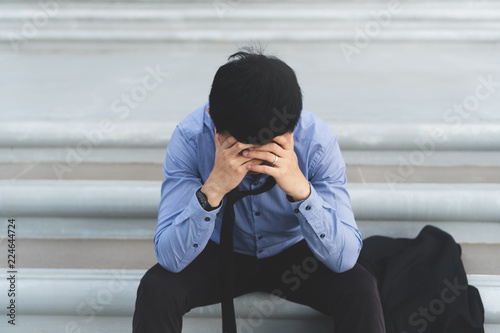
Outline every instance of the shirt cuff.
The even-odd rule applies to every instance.
[[[308,198],[304,200],[295,202],[290,202],[290,204],[294,213],[298,218],[300,223],[306,223],[310,225],[316,235],[319,239],[324,240],[327,234],[327,229],[321,222],[321,215],[323,211],[323,199],[316,191],[312,185],[310,186],[311,192]]]
[[[217,217],[220,209],[221,209],[221,205],[218,207],[210,211],[207,211],[201,206],[195,193],[193,193],[192,199],[186,208],[185,213],[192,221],[196,223],[199,228],[206,229],[211,228]]]

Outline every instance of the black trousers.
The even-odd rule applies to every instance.
[[[306,305],[333,317],[335,333],[381,333],[385,331],[382,309],[376,282],[370,273],[358,264],[352,269],[343,273],[335,273],[315,258],[304,240],[275,256],[262,259],[235,253],[235,297],[255,291],[267,292],[294,302]],[[149,269],[141,280],[137,293],[136,305],[133,321],[133,333],[174,333],[181,332],[183,315],[193,308],[213,304],[220,302],[220,267],[219,246],[210,240],[205,249],[195,260],[179,273],[173,273],[166,270],[158,264]]]

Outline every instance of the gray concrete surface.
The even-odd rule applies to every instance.
[[[81,328],[89,332],[110,333],[128,333],[132,331],[131,327],[132,317],[106,317],[104,316],[96,317],[90,322],[86,322],[82,316],[21,316],[18,326],[19,330],[26,332],[49,333],[68,333],[64,326],[69,323],[77,323]],[[278,332],[290,332],[297,327],[298,324],[305,325],[305,330],[317,333],[331,333],[330,327],[327,322],[317,322],[305,323],[302,321],[277,321],[267,318],[261,327],[262,333],[267,332],[271,333]],[[194,318],[184,321],[184,328],[183,332],[197,333],[220,332],[221,326],[221,321],[216,319]],[[492,324],[485,324],[485,333],[500,333],[500,325]],[[12,328],[0,321],[0,329],[5,330]]]
[[[20,280],[17,288],[24,290],[23,296],[19,298],[18,305],[24,315],[72,316],[79,315],[88,323],[97,316],[123,316],[130,317],[133,313],[138,283],[144,274],[145,270],[120,270],[54,269],[32,269],[26,268],[19,272]],[[490,324],[500,324],[499,305],[496,300],[499,296],[499,287],[500,280],[498,276],[468,274],[469,283],[477,287],[480,291],[485,308],[485,323]],[[321,320],[324,315],[308,307],[286,301],[277,305],[272,312],[275,316],[270,319],[290,320]],[[258,305],[265,300],[270,300],[270,295],[262,293],[251,293],[235,299],[235,312],[244,320],[252,317],[252,312],[258,309]],[[219,320],[221,311],[219,304],[194,309],[186,314],[185,318],[211,318]],[[0,281],[0,288],[4,288],[9,282],[5,279]],[[85,317],[90,315],[89,306],[93,309],[93,316]],[[0,300],[6,299],[5,295],[0,295]],[[0,314],[5,313],[6,309],[1,310]]]
[[[51,180],[136,180],[159,181],[163,180],[162,164],[144,163],[83,163],[68,173],[60,174],[54,172],[54,163],[14,163],[0,164],[0,179],[7,180],[34,180],[38,179]],[[412,171],[406,179],[406,183],[453,183],[457,184],[468,183],[500,183],[500,167],[488,166],[451,166],[447,167],[415,166]],[[346,169],[348,181],[354,183],[385,183],[389,181],[388,174],[398,174],[400,166],[390,165],[385,166],[363,165],[348,165]]]
[[[1,216],[41,218],[113,219],[156,219],[160,197],[160,181],[93,181],[21,180],[13,181],[5,180],[0,182],[0,202],[2,210]],[[430,221],[447,221],[496,222],[500,213],[500,184],[407,184],[397,180],[389,183],[348,183],[346,187],[350,194],[354,213],[359,220]],[[25,203],[29,197],[29,206]]]
[[[154,244],[152,239],[142,240],[106,240],[90,239],[86,240],[78,239],[18,239],[18,268],[50,268],[93,269],[148,269],[157,262],[154,252]],[[467,274],[500,275],[500,262],[497,257],[500,252],[500,244],[484,244],[462,243],[462,258]],[[6,241],[0,244],[0,249],[6,254]],[[1,263],[0,267],[6,267],[6,263]]]
[[[500,7],[496,1],[469,2],[459,1],[453,3],[449,1],[399,1],[392,3],[380,1],[318,1],[284,3],[237,1],[189,3],[161,3],[156,2],[122,3],[118,6],[104,2],[75,3],[66,1],[50,18],[50,24],[38,30],[36,34],[29,37],[34,40],[63,42],[72,41],[119,41],[126,42],[137,41],[160,42],[187,41],[239,41],[246,39],[273,41],[280,40],[300,42],[313,40],[327,42],[352,39],[356,34],[356,27],[378,20],[382,23],[378,30],[372,26],[370,36],[379,41],[443,41],[447,42],[462,41],[476,42],[481,41],[498,42],[500,38],[497,20],[500,16]],[[0,41],[20,40],[24,42],[25,36],[18,36],[23,19],[29,19],[37,9],[25,3],[13,3],[9,1],[2,6],[0,26]],[[380,11],[387,13],[381,19]],[[8,33],[18,33],[14,38]]]
[[[373,43],[361,51],[356,59],[348,64],[337,43],[270,43],[266,51],[280,57],[295,69],[304,94],[304,108],[327,120],[347,119],[358,120],[436,121],[446,123],[443,118],[447,115],[448,123],[499,120],[500,93],[497,86],[472,112],[459,113],[452,109],[454,104],[463,104],[468,96],[474,96],[476,88],[481,84],[480,77],[487,78],[491,76],[494,82],[500,82],[500,47],[490,44],[417,44]],[[228,55],[237,51],[237,43],[171,43],[162,45],[139,44],[114,48],[106,43],[104,51],[79,45],[74,51],[69,47],[57,50],[27,50],[17,54],[11,50],[1,50],[2,76],[0,83],[0,119],[69,119],[76,120],[108,118],[118,122],[125,113],[116,107],[127,108],[120,98],[142,84],[142,79],[149,74],[147,68],[158,69],[165,76],[157,88],[147,92],[145,99],[129,108],[126,120],[155,119],[178,121],[207,100],[212,80],[217,68],[224,63]]]
[[[500,150],[500,122],[496,121],[466,123],[445,121],[405,122],[393,120],[369,121],[359,119],[355,121],[342,120],[326,121],[327,126],[337,135],[342,150],[421,150],[427,153],[447,151],[459,151],[468,152],[483,151],[487,152]],[[90,145],[95,148],[134,149],[165,149],[178,122],[157,120],[114,121],[104,118],[91,120],[30,120],[4,121],[0,123],[0,147],[15,149],[42,148],[57,148],[68,147],[83,149]]]

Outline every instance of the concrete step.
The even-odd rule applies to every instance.
[[[18,236],[29,239],[90,239],[149,240],[153,238],[157,222],[156,218],[84,218],[69,217],[65,218],[59,217],[15,217],[18,224]],[[500,225],[498,221],[489,222],[467,221],[437,221],[427,220],[423,221],[415,220],[369,220],[357,219],[357,223],[364,238],[374,235],[384,235],[392,237],[413,237],[424,227],[429,224],[440,228],[451,234],[459,242],[482,243],[493,244],[498,243],[498,236],[500,232]],[[8,217],[3,217],[0,226],[6,226]]]
[[[0,163],[0,180],[88,180],[157,181],[163,180],[162,163],[116,163],[81,163],[65,173],[57,173],[58,162],[48,163]],[[485,183],[500,183],[500,166],[462,166],[415,166],[405,171],[406,183],[462,184]],[[387,165],[374,165],[352,164],[347,160],[346,173],[349,183],[382,183],[390,181],[390,175],[396,175],[404,168],[396,164],[391,165],[386,161]]]
[[[91,323],[97,318],[113,316],[125,316],[129,318],[133,312],[137,287],[144,270],[85,270],[55,269],[19,269],[16,276],[19,295],[16,301],[19,309],[18,315],[20,320],[25,316],[35,315],[52,316],[77,316],[78,321],[70,324],[77,326]],[[261,320],[265,318],[278,319],[286,321],[291,319],[303,322],[304,320],[325,321],[325,316],[314,310],[304,306],[272,298],[268,295],[260,293],[252,293],[235,299],[235,308],[241,326],[241,321],[249,320],[257,314],[262,315]],[[476,286],[480,291],[485,308],[485,320],[487,324],[500,325],[500,310],[498,300],[500,296],[500,276],[468,275],[469,284]],[[207,318],[220,319],[220,304],[194,309],[187,314],[185,318]],[[259,306],[265,302],[274,306],[268,312],[264,313]],[[0,283],[1,290],[6,290],[8,281],[4,278]],[[5,300],[7,296],[2,294],[1,298]],[[4,321],[0,325],[7,325]],[[8,311],[4,309],[2,313]]]
[[[59,135],[76,145],[84,137],[83,130],[104,132],[102,145],[122,141],[118,134],[137,134],[136,145],[143,147],[152,142],[163,148],[174,126],[186,115],[206,102],[215,71],[242,43],[171,43],[158,45],[139,43],[121,46],[109,42],[96,45],[63,44],[53,47],[47,44],[26,43],[26,50],[16,53],[9,47],[0,50],[0,61],[10,64],[2,72],[4,87],[0,91],[0,101],[2,132],[7,127],[10,136],[2,135],[2,141],[17,147],[34,142],[38,147],[48,142],[64,147],[64,141],[56,141]],[[454,44],[441,43],[424,45],[393,43],[380,44],[371,43],[352,56],[346,56],[337,43],[310,43],[306,45],[299,43],[270,43],[266,52],[279,56],[295,70],[304,93],[304,109],[313,112],[326,121],[345,139],[345,145],[374,150],[380,139],[386,145],[398,146],[399,142],[419,149],[414,140],[432,140],[441,126],[450,137],[435,143],[441,150],[459,140],[468,151],[481,150],[478,146],[484,145],[485,132],[493,133],[489,145],[495,145],[498,125],[500,98],[498,86],[500,79],[500,49],[497,45],[460,43]],[[155,82],[150,72],[158,73],[158,85],[149,90],[143,86],[143,78],[148,77],[152,86]],[[10,153],[3,148],[0,157]],[[390,138],[398,138],[389,144]],[[490,79],[493,83],[485,85]]]
[[[64,7],[56,2],[37,5],[30,3],[1,3],[0,41],[19,45],[27,41],[112,41],[130,42],[145,41],[165,42],[182,41],[209,41],[213,42],[254,40],[269,41],[327,41],[351,41],[359,38],[360,44],[372,39],[376,41],[447,41],[498,42],[500,38],[500,5],[495,2],[427,2],[421,3],[402,1],[389,4],[382,2],[357,2],[347,1],[336,3],[314,2],[287,3],[285,8],[283,3],[255,3],[232,1],[222,1],[213,3],[122,3],[118,6],[113,3],[64,3]]]
[[[9,177],[5,176],[0,179],[22,179],[23,175],[32,171],[39,174],[42,179],[62,179],[66,178],[71,179],[71,174],[79,168],[83,170],[96,165],[96,176],[86,176],[82,173],[74,179],[95,179],[99,170],[104,172],[114,165],[124,166],[124,171],[131,170],[139,167],[152,172],[152,176],[142,175],[133,175],[130,180],[139,179],[153,180],[160,176],[155,165],[162,165],[165,158],[166,147],[158,148],[117,149],[96,147],[89,151],[78,152],[77,147],[67,146],[63,148],[0,148],[0,165]],[[432,151],[412,150],[343,150],[342,155],[347,165],[367,167],[371,167],[381,172],[381,167],[388,167],[387,171],[396,166],[405,174],[410,177],[413,169],[428,168],[429,172],[433,167],[450,169],[451,174],[463,171],[466,173],[477,168],[484,171],[486,177],[489,173],[488,168],[497,168],[500,164],[500,154],[495,151]],[[18,174],[12,174],[14,166],[19,166]],[[110,178],[110,180],[118,177],[122,174],[119,170],[117,175]],[[27,176],[26,179],[36,179],[35,175]],[[460,178],[468,178],[464,173]],[[482,182],[478,176],[477,182]],[[463,182],[457,178],[456,182]]]
[[[99,121],[75,121],[8,120],[0,123],[0,179],[92,179],[159,180],[163,178],[161,168],[171,133],[177,122],[143,121],[116,122],[112,131],[104,132],[99,129]],[[369,124],[359,121],[328,121],[330,127],[337,133],[347,168],[349,179],[354,182],[391,182],[391,180],[404,178],[404,182],[451,183],[476,183],[499,182],[498,169],[500,165],[500,123],[496,121],[452,125],[433,122],[424,123],[385,121],[373,122]],[[436,138],[438,131],[442,135]]]
[[[132,317],[96,317],[90,321],[83,321],[82,317],[76,316],[23,316],[21,321],[16,325],[25,332],[46,333],[69,333],[74,326],[74,332],[79,332],[78,327],[84,332],[109,333],[124,333],[131,332]],[[318,321],[310,320],[309,321],[288,319],[289,320],[275,320],[271,318],[267,318],[258,326],[259,332],[263,333],[284,332],[300,332],[309,331],[319,333],[331,333],[331,326],[329,320],[322,320]],[[188,333],[201,333],[220,332],[221,328],[221,323],[220,319],[210,318],[185,318],[183,324],[183,332]],[[492,324],[485,324],[485,333],[500,333],[500,325]],[[13,329],[5,324],[0,322],[0,329],[4,330]]]
[[[17,254],[16,266],[22,269],[32,268],[41,269],[107,269],[147,269],[157,263],[154,251],[154,244],[152,239],[57,239],[53,238],[37,239],[17,238],[16,242]],[[462,259],[467,273],[473,275],[500,275],[500,263],[497,258],[500,251],[500,243],[493,244],[475,243],[460,243],[462,250]],[[0,250],[7,254],[7,242],[3,240],[0,244]],[[413,238],[418,235],[418,231],[404,236]],[[7,268],[6,263],[1,263],[0,267]],[[383,229],[378,235],[386,235]]]
[[[419,150],[429,154],[435,151],[492,151],[496,152],[500,150],[500,121],[479,122],[460,124],[450,124],[438,122],[392,121],[345,121],[327,121],[329,127],[338,135],[338,139],[342,149],[349,150],[386,150],[391,151],[410,150]],[[132,148],[156,148],[165,149],[178,122],[173,122],[154,120],[131,121],[114,123],[108,119],[108,125],[104,126],[102,120],[82,120],[77,121],[51,120],[30,120],[24,119],[15,121],[4,120],[0,125],[0,148],[57,148],[74,147],[79,149],[75,152],[92,150],[94,146],[98,148],[115,148],[119,149]]]
[[[6,224],[8,218],[16,218],[20,227],[18,236],[26,238],[117,238],[128,239],[152,237],[154,230],[159,202],[160,181],[60,181],[26,180],[11,181],[3,180],[0,184],[0,203],[2,224]],[[450,233],[460,242],[477,242],[498,243],[500,207],[500,184],[413,184],[383,183],[361,184],[350,183],[348,187],[354,212],[360,227],[366,230],[365,236],[389,231],[394,235],[404,235],[407,230],[413,230],[429,223],[437,224]]]
[[[3,216],[34,217],[71,217],[94,218],[155,218],[158,209],[160,181],[58,181],[30,180],[0,181],[0,200]],[[354,211],[358,219],[382,220],[463,221],[496,222],[499,215],[500,185],[496,184],[409,184],[381,183],[379,184],[352,184],[348,185]],[[27,205],[26,198],[30,200]]]

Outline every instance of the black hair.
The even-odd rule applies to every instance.
[[[302,93],[294,71],[286,63],[274,56],[265,55],[260,51],[250,47],[229,56],[227,63],[219,68],[215,75],[209,97],[210,109],[210,114],[218,133],[228,132],[240,142],[258,144],[270,142],[274,137],[293,131],[299,120],[302,108]]]

